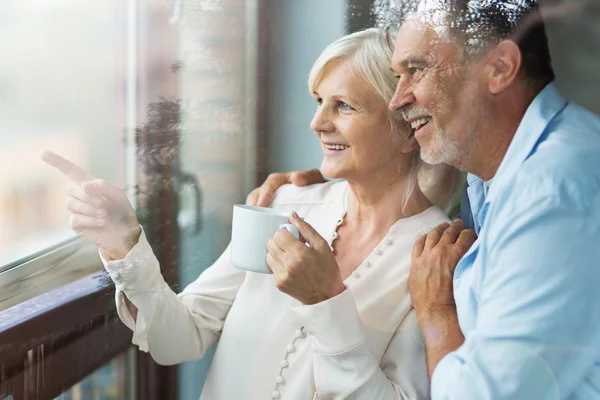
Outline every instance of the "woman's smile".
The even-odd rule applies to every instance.
[[[350,148],[350,146],[342,144],[330,143],[322,142],[322,144],[323,150],[325,155],[339,155],[343,154],[346,150]]]

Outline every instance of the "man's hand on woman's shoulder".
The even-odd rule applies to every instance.
[[[277,189],[286,184],[293,184],[297,186],[306,186],[311,184],[322,183],[326,180],[318,169],[308,169],[310,170],[298,171],[294,171],[282,173],[274,173],[270,174],[262,185],[254,190],[247,196],[246,203],[248,205],[264,207],[270,204]]]

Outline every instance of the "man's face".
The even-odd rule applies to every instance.
[[[477,138],[476,128],[483,110],[478,93],[478,67],[475,62],[466,62],[455,44],[451,42],[445,33],[439,33],[430,22],[426,22],[420,17],[413,17],[403,24],[397,35],[392,62],[392,68],[399,79],[395,94],[390,103],[390,109],[402,111],[404,117],[413,127],[415,136],[421,147],[421,155],[424,161],[431,164],[447,163],[462,169],[470,158],[475,146]]]

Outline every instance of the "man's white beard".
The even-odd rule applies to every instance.
[[[429,164],[433,165],[443,163],[447,163],[452,165],[461,158],[462,158],[460,146],[453,138],[440,130],[436,127],[434,131],[434,134],[429,146],[421,149],[421,156],[422,160]]]

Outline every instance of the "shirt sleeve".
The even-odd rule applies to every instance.
[[[314,305],[297,307],[293,309],[308,332],[314,349],[313,361],[314,365],[314,376],[317,392],[316,399],[340,399],[375,400],[401,399],[405,400],[427,399],[429,394],[429,385],[423,344],[418,339],[418,330],[414,310],[409,312],[394,335],[381,361],[377,359],[370,348],[362,322],[350,290],[348,289],[336,297]]]
[[[126,326],[133,331],[133,344],[138,345],[141,351],[149,351],[155,361],[164,365],[170,365],[190,360],[201,358],[210,347],[218,341],[224,322],[239,289],[245,278],[246,272],[231,266],[229,246],[218,260],[178,295],[172,291],[161,275],[159,264],[143,232],[138,242],[123,260],[107,261],[101,257],[107,271],[115,283],[117,309],[119,316]],[[135,320],[129,311],[125,302],[125,295],[138,311]]]
[[[542,196],[536,196],[537,200],[512,199],[497,210],[490,209],[489,230],[483,234],[479,255],[485,272],[481,285],[478,311],[475,329],[466,335],[464,344],[457,350],[444,357],[435,369],[432,379],[432,400],[485,400],[534,399],[549,400],[568,399],[585,379],[598,359],[600,344],[600,324],[594,321],[600,321],[599,261],[600,257],[600,196],[584,196],[587,206],[569,188]]]

